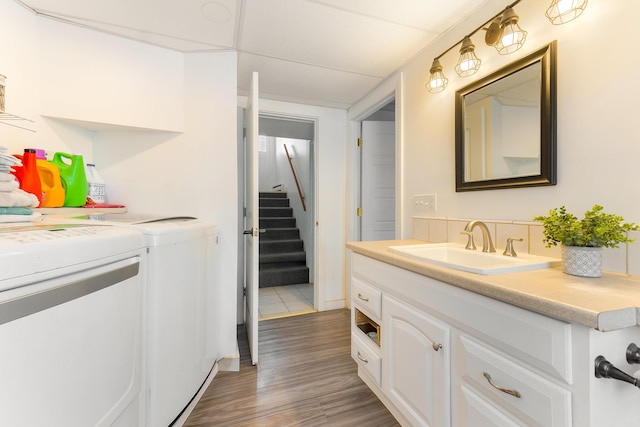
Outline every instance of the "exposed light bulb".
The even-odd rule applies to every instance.
[[[572,0],[560,0],[558,3],[558,10],[561,14],[565,13],[573,8],[573,5],[574,1]]]
[[[472,42],[469,36],[468,36],[463,39],[460,51],[460,56],[457,64],[454,68],[457,74],[462,77],[466,77],[475,74],[478,70],[481,64],[481,60],[475,55],[475,46]]]
[[[527,33],[518,24],[519,17],[513,10],[511,7],[507,7],[503,15],[500,26],[502,33],[500,40],[495,46],[500,54],[508,54],[516,51],[522,47],[526,39]]]
[[[582,14],[587,5],[588,0],[553,0],[552,4],[546,11],[545,15],[553,24],[557,25],[566,23],[575,19]]]
[[[444,75],[442,71],[443,70],[442,66],[437,58],[433,62],[430,71],[430,77],[428,81],[425,86],[430,93],[436,93],[444,91],[448,83],[448,79]]]

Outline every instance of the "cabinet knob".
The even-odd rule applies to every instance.
[[[359,351],[358,351],[356,355],[358,359],[365,363],[368,363],[368,359],[364,358]]]
[[[492,382],[491,376],[487,372],[483,372],[483,375],[492,387],[502,392],[513,396],[517,398],[521,398],[521,394],[516,390],[513,390],[502,387],[497,385]]]
[[[438,343],[434,343],[436,342],[432,343],[433,350],[437,352],[438,351],[442,348],[442,344]]]
[[[358,293],[357,296],[360,300],[367,302],[369,301],[369,298],[364,296],[360,293]]]

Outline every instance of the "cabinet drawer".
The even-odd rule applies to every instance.
[[[353,359],[357,362],[358,366],[364,369],[367,373],[375,382],[379,387],[381,384],[381,356],[358,336],[356,331],[353,331],[351,337],[351,354]]]
[[[562,321],[535,313],[479,295],[453,288],[448,291],[459,295],[451,302],[442,301],[441,306],[463,324],[462,328],[472,335],[477,336],[491,345],[528,364],[568,383],[573,385],[573,375],[571,367],[571,359],[572,325]]]
[[[380,320],[381,316],[381,291],[356,278],[352,278],[352,297],[354,304],[363,309],[367,313],[376,318],[376,320]]]
[[[536,426],[571,426],[571,396],[569,391],[547,380],[528,369],[506,358],[492,350],[465,336],[460,336],[456,353],[456,374],[463,381],[456,391],[457,394],[464,393],[464,382],[476,389],[483,395],[519,418],[527,425]],[[458,395],[457,402],[466,399]]]
[[[460,388],[456,409],[453,415],[453,425],[481,427],[519,427],[523,424],[515,420],[510,416],[506,414],[492,403],[484,398],[478,393],[463,383]]]

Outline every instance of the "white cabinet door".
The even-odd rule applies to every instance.
[[[446,324],[392,298],[383,296],[383,323],[381,333],[383,356],[383,391],[390,400],[414,426],[446,426],[450,424],[450,372],[449,329]]]

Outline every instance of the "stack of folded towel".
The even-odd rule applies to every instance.
[[[6,153],[7,147],[0,147],[0,215],[33,215],[32,208],[37,207],[39,203],[38,198],[32,194],[19,189],[19,184],[14,175],[10,174],[12,166],[22,166],[21,161],[16,157]]]

